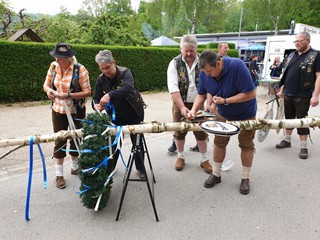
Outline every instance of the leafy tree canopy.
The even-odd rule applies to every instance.
[[[302,23],[320,27],[320,7],[319,0],[216,0],[142,0],[138,12],[133,11],[129,0],[83,0],[81,9],[76,15],[72,15],[66,9],[62,8],[59,14],[52,16],[37,14],[25,14],[23,8],[18,14],[11,10],[9,0],[0,0],[0,17],[1,37],[6,39],[19,29],[29,27],[47,42],[57,42],[61,40],[72,43],[127,45],[146,46],[150,45],[150,40],[162,35],[170,37],[180,36],[189,33],[199,33],[238,32],[240,23],[240,15],[242,11],[241,31],[266,30],[277,30],[290,28],[290,23],[293,19],[297,23]]]

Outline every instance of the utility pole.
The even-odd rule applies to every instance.
[[[239,30],[238,37],[238,49],[240,49],[239,43],[240,39],[240,35],[242,23],[242,16],[243,12],[243,8],[241,5],[240,16]]]

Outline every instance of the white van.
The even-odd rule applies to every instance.
[[[287,55],[288,56],[291,52],[295,50],[295,46],[294,42],[295,38],[296,35],[280,35],[278,36],[273,36],[267,37],[267,41],[266,46],[264,58],[262,77],[263,79],[268,78],[270,78],[270,71],[271,73],[270,67],[273,63],[276,56],[280,56],[281,63]],[[320,50],[320,34],[310,34],[311,41],[310,44],[313,49]]]

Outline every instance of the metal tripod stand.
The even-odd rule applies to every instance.
[[[118,221],[122,206],[127,188],[129,181],[131,181],[146,182],[150,198],[154,212],[156,220],[156,221],[160,221],[159,220],[156,209],[154,199],[154,183],[156,183],[150,158],[145,139],[143,134],[137,134],[136,136],[136,140],[131,149],[131,153],[128,162],[128,167],[125,174],[123,181],[122,193],[121,196],[117,214],[116,221]],[[151,177],[151,182],[149,180],[147,172],[144,164],[142,164],[144,172],[146,177],[145,180],[138,179],[134,179],[130,178],[130,177],[132,170],[133,164],[138,155],[139,157],[140,155],[140,159],[142,159],[143,154],[146,154],[148,160],[148,164],[150,169]],[[140,144],[140,139],[141,139],[143,147],[143,149],[142,150]]]

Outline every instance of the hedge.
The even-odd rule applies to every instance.
[[[47,99],[42,87],[50,64],[54,59],[48,53],[55,48],[55,44],[43,43],[17,42],[0,41],[0,102],[16,102],[42,100]],[[95,82],[100,73],[98,66],[95,62],[95,56],[100,50],[107,49],[111,50],[118,65],[125,66],[132,70],[138,87],[141,91],[167,90],[166,77],[166,73],[169,62],[180,53],[179,48],[147,47],[132,47],[114,46],[92,45],[80,45],[74,44],[73,46],[79,63],[83,64],[88,70],[93,94]],[[230,49],[228,55],[238,57],[238,51]],[[205,48],[198,48],[200,53]]]

